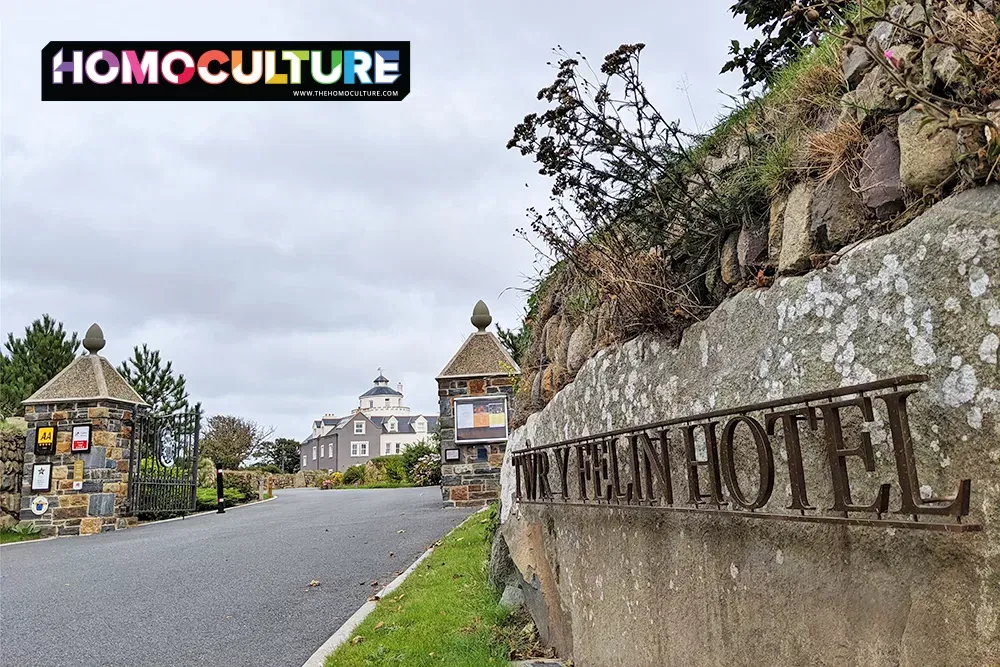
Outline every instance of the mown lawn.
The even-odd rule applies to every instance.
[[[403,665],[410,666],[439,665],[460,666],[505,665],[512,646],[510,637],[519,634],[512,626],[522,627],[525,621],[498,607],[499,593],[492,590],[487,584],[487,563],[489,546],[486,540],[487,513],[477,513],[441,541],[430,556],[389,596],[379,601],[376,608],[356,630],[351,639],[327,658],[326,667],[357,667],[361,665]]]

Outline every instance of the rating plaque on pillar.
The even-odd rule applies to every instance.
[[[37,428],[35,434],[34,454],[48,456],[55,454],[55,427],[49,426]]]

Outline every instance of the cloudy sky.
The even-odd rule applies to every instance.
[[[718,76],[731,39],[745,36],[724,0],[483,2],[290,0],[276,2],[44,2],[0,2],[0,306],[1,332],[17,332],[46,312],[81,334],[96,320],[109,340],[103,354],[116,364],[141,342],[161,350],[187,378],[190,395],[210,413],[235,413],[276,427],[279,435],[303,438],[312,419],[326,412],[347,413],[381,368],[394,384],[400,380],[413,410],[437,413],[435,376],[471,331],[471,308],[482,297],[500,324],[513,325],[525,302],[518,288],[533,271],[533,251],[513,231],[524,223],[525,207],[547,205],[547,186],[528,159],[504,148],[513,127],[527,112],[541,110],[534,93],[551,82],[550,49],[557,44],[597,61],[622,43],[644,42],[643,69],[647,88],[665,116],[705,128],[729,101],[720,91],[736,91],[739,78]],[[356,102],[180,103],[41,103],[39,51],[49,40],[410,40],[413,53],[411,94],[401,103]]]

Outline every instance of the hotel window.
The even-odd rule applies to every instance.
[[[426,423],[424,422],[416,422],[414,426],[416,432],[424,432],[426,429]]]
[[[365,421],[354,421],[354,434],[361,435],[365,434]]]
[[[302,457],[302,467],[305,467],[307,464],[307,458],[304,454]]]
[[[373,400],[370,400],[369,403],[369,407],[372,408],[373,406]]]
[[[320,458],[326,457],[325,456],[325,445],[321,443],[319,454]]]
[[[385,405],[388,407],[390,404],[390,400],[391,399],[387,398],[385,400]]]
[[[314,445],[312,448],[312,459],[315,460],[317,459],[317,447]]]
[[[368,455],[368,442],[351,442],[351,457],[363,457]]]
[[[401,444],[399,443],[395,443],[395,454],[400,454],[401,452]]]

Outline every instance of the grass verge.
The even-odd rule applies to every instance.
[[[504,665],[518,648],[534,640],[534,627],[522,613],[512,613],[498,606],[499,594],[487,584],[487,563],[489,546],[487,542],[488,518],[478,512],[442,540],[431,555],[388,597],[378,601],[376,608],[360,625],[349,640],[326,659],[326,667],[356,667],[362,665],[402,665],[413,666],[438,665],[461,666]]]
[[[37,539],[41,536],[38,534],[24,534],[4,529],[6,530],[0,530],[0,544],[13,543]]]
[[[404,488],[414,488],[418,486],[412,483],[390,482],[381,482],[364,485],[351,485],[331,486],[329,490],[345,490],[368,489]]]

